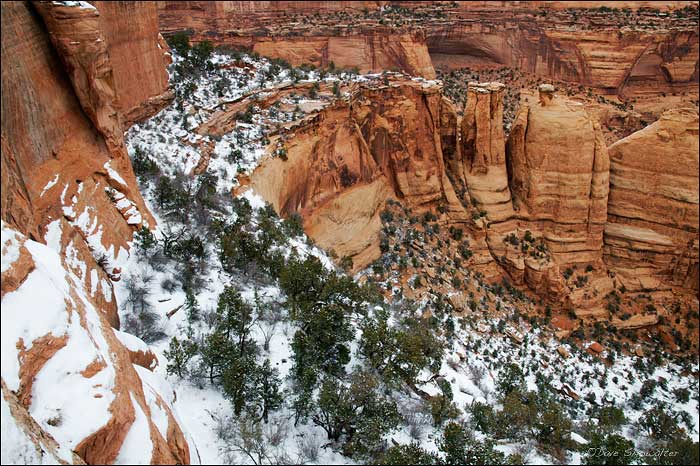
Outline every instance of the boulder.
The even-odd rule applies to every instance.
[[[603,352],[604,348],[600,343],[596,342],[592,342],[588,347],[588,349],[594,353],[599,354]]]
[[[562,358],[567,359],[571,357],[571,355],[569,351],[563,346],[559,346],[558,348],[557,346],[557,351]]]

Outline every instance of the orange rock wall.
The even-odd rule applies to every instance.
[[[331,61],[340,66],[357,67],[362,71],[377,71],[394,68],[425,77],[434,77],[433,68],[486,67],[510,66],[549,78],[577,82],[612,94],[635,95],[698,89],[698,28],[687,26],[681,28],[633,30],[605,22],[604,16],[584,26],[562,13],[569,8],[649,8],[669,10],[695,4],[691,2],[504,2],[491,1],[471,2],[444,2],[445,18],[421,20],[399,28],[363,21],[361,10],[375,11],[388,4],[408,8],[430,8],[430,2],[178,2],[160,1],[158,5],[161,30],[166,33],[183,29],[193,33],[193,39],[250,48],[264,55],[283,58],[295,65],[306,63],[325,66]],[[315,24],[314,15],[328,15],[340,11],[351,12],[355,19],[337,19],[336,29],[331,23]],[[307,16],[308,22],[298,24],[297,14]],[[545,18],[539,15],[544,11],[551,15]]]
[[[609,159],[600,126],[579,103],[557,96],[551,98],[546,96],[538,102],[521,107],[515,121],[508,142],[508,162],[510,185],[518,215],[538,224],[545,233],[545,240],[558,262],[565,264],[580,263],[595,263],[602,258],[603,227],[606,221],[609,175]]]
[[[192,41],[208,40],[216,44],[247,48],[266,56],[285,59],[296,66],[306,63],[326,67],[332,61],[337,67],[348,68],[356,67],[362,72],[376,72],[384,70],[403,70],[413,75],[431,78],[435,75],[422,32],[398,32],[385,28],[332,34],[322,31],[312,31],[302,34],[277,34],[266,29],[267,24],[286,25],[287,15],[293,12],[310,14],[343,10],[376,9],[385,2],[175,2],[160,1],[158,5],[161,31],[165,34],[175,31],[187,30],[193,33]]]
[[[2,124],[2,165],[3,275],[2,280],[3,320],[21,298],[37,292],[21,286],[28,280],[48,280],[56,289],[41,290],[41,295],[60,290],[59,299],[36,310],[26,306],[12,318],[11,325],[30,327],[38,323],[33,312],[52,312],[60,319],[73,319],[73,327],[28,340],[4,341],[3,354],[12,347],[18,350],[18,375],[12,374],[11,390],[29,413],[32,402],[46,395],[31,388],[47,362],[63,351],[75,351],[73,361],[79,366],[80,356],[94,350],[100,356],[75,374],[68,372],[64,389],[78,397],[86,393],[75,388],[93,384],[92,376],[108,377],[111,383],[103,388],[115,396],[109,407],[109,421],[104,425],[93,425],[84,438],[75,438],[75,432],[63,432],[43,419],[36,420],[46,432],[28,432],[28,438],[39,438],[47,432],[57,439],[72,437],[71,444],[60,444],[89,463],[113,463],[140,410],[145,414],[153,448],[152,452],[137,452],[145,463],[189,463],[189,444],[169,408],[170,393],[145,396],[146,384],[132,364],[129,353],[111,330],[120,326],[112,283],[121,276],[115,260],[125,258],[134,229],[155,223],[141,197],[123,141],[123,133],[128,123],[118,94],[136,86],[138,77],[161,76],[161,81],[142,94],[144,99],[163,88],[164,59],[126,58],[110,61],[110,43],[128,50],[128,41],[137,38],[133,28],[150,28],[151,50],[158,50],[155,10],[145,4],[120,5],[134,15],[122,16],[118,5],[109,5],[110,31],[101,30],[100,10],[47,3],[3,2],[1,6],[2,30]],[[161,433],[151,419],[149,399],[155,399],[168,418],[168,432]],[[7,250],[19,248],[19,257],[4,268]],[[117,76],[133,76],[128,87]],[[44,448],[52,442],[36,440],[37,448]],[[86,407],[94,400],[91,394],[84,400]],[[129,97],[136,108],[141,106],[137,98]],[[3,361],[3,389],[6,381]],[[119,35],[120,24],[126,29]]]
[[[613,94],[629,95],[679,91],[698,88],[698,32],[652,32],[605,30],[548,29],[529,21],[495,20],[481,21],[474,19],[429,29],[427,36],[427,43],[435,68],[444,68],[508,66],[548,78],[575,82]]]
[[[165,65],[170,63],[169,50],[166,43],[159,39],[157,8],[155,2],[95,1],[94,4],[99,12],[99,27],[105,39],[114,76],[114,85],[117,97],[116,106],[126,119],[126,124],[146,118],[162,108],[163,103],[171,98],[168,88],[168,76]],[[128,21],[120,20],[129,17]]]
[[[605,227],[605,246],[606,262],[617,271],[624,285],[631,290],[659,289],[675,285],[698,290],[698,199],[699,181],[698,114],[693,108],[666,111],[657,122],[617,142],[610,147],[611,171],[610,194],[607,223]]]

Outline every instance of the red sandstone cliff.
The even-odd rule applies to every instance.
[[[414,75],[433,78],[435,74],[426,46],[424,34],[420,31],[395,31],[388,27],[372,27],[355,30],[344,25],[346,21],[339,17],[330,28],[316,26],[313,14],[332,12],[375,10],[386,2],[207,2],[191,1],[187,2],[158,2],[160,28],[163,33],[184,30],[192,32],[194,41],[208,40],[216,44],[247,48],[266,56],[285,59],[296,66],[306,63],[326,67],[332,62],[339,68],[358,68],[362,73],[389,70],[402,70]],[[291,19],[294,14],[309,15],[302,23],[298,23],[298,18]]]
[[[154,222],[142,199],[122,139],[128,121],[154,102],[150,99],[167,91],[163,50],[159,48],[154,7],[140,3],[129,5],[102,5],[103,10],[81,4],[2,2],[2,183],[3,257],[2,280],[3,331],[11,322],[15,331],[3,336],[3,399],[12,407],[16,423],[26,426],[27,440],[42,452],[60,448],[59,460],[72,461],[72,451],[88,463],[113,463],[133,436],[141,437],[152,448],[130,452],[144,462],[165,463],[189,463],[190,447],[171,410],[171,393],[159,393],[148,374],[134,368],[130,354],[114,333],[120,324],[111,281],[120,279],[116,262],[126,254],[134,229]],[[168,421],[163,425],[151,420],[156,411]],[[137,82],[139,76],[161,76],[153,82]],[[128,57],[128,50],[140,53],[150,48],[151,55]],[[111,23],[108,30],[103,29],[103,11]],[[62,372],[55,373],[55,364],[64,364]],[[36,423],[21,421],[30,414]],[[143,93],[132,93],[138,83]],[[135,14],[122,17],[125,8]],[[56,383],[65,396],[57,396]]]
[[[275,158],[265,160],[254,172],[251,185],[283,215],[298,211],[307,219],[305,226],[310,235],[325,249],[334,250],[338,255],[354,257],[355,269],[363,268],[379,256],[380,214],[387,199],[399,199],[409,207],[417,209],[428,208],[447,198],[457,201],[453,189],[445,174],[440,136],[440,118],[444,103],[438,86],[399,80],[380,87],[361,87],[353,91],[349,100],[341,100],[326,108],[294,131],[287,144],[288,161]]]
[[[698,90],[698,27],[696,21],[670,15],[681,7],[697,5],[692,2],[611,2],[606,3],[580,2],[205,2],[162,2],[158,5],[161,30],[165,33],[184,29],[194,34],[192,39],[249,48],[264,55],[283,58],[296,65],[304,63],[326,66],[332,61],[338,66],[357,67],[363,72],[397,68],[414,75],[429,77],[434,75],[433,66],[445,68],[513,67],[551,79],[567,80],[595,88],[607,93],[627,96]],[[672,13],[639,10],[643,8],[666,9]],[[388,7],[403,7],[400,12],[384,10]],[[609,10],[599,12],[601,5]]]
[[[609,266],[615,270],[626,287],[632,290],[653,290],[676,285],[698,290],[698,170],[698,113],[693,108],[666,111],[658,121],[612,145],[609,149],[611,161],[610,195],[607,222],[605,226],[605,255]]]

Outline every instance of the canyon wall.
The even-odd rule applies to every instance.
[[[637,30],[606,26],[593,29],[580,29],[569,27],[556,28],[527,17],[521,20],[495,17],[491,18],[484,12],[477,14],[473,12],[465,18],[429,29],[427,33],[427,45],[435,67],[443,69],[493,67],[504,66],[514,68],[550,79],[569,81],[598,89],[605,93],[629,97],[637,95],[679,92],[698,89],[698,30]]]
[[[615,143],[609,148],[611,161],[610,195],[607,222],[605,226],[605,258],[628,290],[651,290],[668,288],[673,285],[698,290],[698,173],[700,168],[698,164],[698,113],[693,109],[678,109],[665,112],[657,122]]]
[[[97,1],[93,3],[99,11],[99,27],[107,44],[107,48],[112,65],[116,95],[116,106],[124,117],[126,126],[151,116],[173,97],[168,87],[168,74],[165,66],[171,62],[168,46],[160,35],[158,26],[157,5],[153,2]],[[122,18],[135,18],[124,22]]]
[[[305,15],[351,10],[356,12],[369,9],[376,10],[383,2],[199,2],[170,2],[160,1],[158,5],[161,31],[166,34],[176,31],[191,31],[193,41],[208,40],[215,44],[249,49],[264,56],[283,59],[295,66],[305,64],[326,67],[331,63],[340,68],[357,68],[361,73],[389,70],[402,70],[414,75],[433,78],[435,74],[425,42],[425,35],[420,31],[395,31],[388,27],[354,29],[345,27],[343,19],[339,18],[337,24],[325,27],[315,24],[311,15],[303,25],[291,16],[298,14]]]
[[[123,16],[109,5],[110,31],[102,30],[101,11],[85,3],[36,2],[2,2],[2,197],[2,210],[3,402],[26,434],[27,445],[43,452],[57,444],[61,461],[71,461],[74,453],[87,463],[135,462],[190,463],[191,448],[172,411],[172,393],[149,370],[134,366],[131,355],[120,339],[118,312],[112,282],[120,279],[119,263],[126,258],[134,229],[155,224],[140,195],[122,137],[129,119],[125,114],[144,103],[122,94],[137,85],[134,80],[127,86],[117,76],[163,76],[164,65],[162,49],[158,49],[155,9],[139,2],[127,7],[134,15]],[[130,40],[145,41],[147,36],[152,38],[153,59],[125,55],[112,62],[110,49],[128,53]],[[168,81],[143,84],[145,100],[164,91]],[[134,30],[143,30],[144,36],[134,35]]]
[[[670,113],[658,123],[609,148],[615,159],[613,169],[599,123],[582,104],[556,93],[552,85],[540,85],[539,101],[527,102],[519,109],[507,142],[503,133],[503,85],[498,83],[469,83],[464,114],[460,120],[453,105],[441,95],[440,85],[392,76],[390,81],[355,84],[348,95],[311,114],[275,136],[271,149],[284,146],[288,158],[266,157],[252,175],[251,186],[284,217],[296,211],[302,215],[306,232],[323,248],[353,259],[353,271],[361,270],[380,256],[381,214],[388,199],[397,200],[413,213],[441,211],[440,223],[464,228],[478,259],[465,265],[472,268],[478,263],[492,280],[507,275],[514,284],[527,286],[545,300],[573,310],[580,316],[607,316],[604,299],[613,288],[637,274],[649,290],[662,289],[661,281],[646,280],[649,261],[656,263],[655,276],[668,275],[667,285],[690,289],[697,286],[697,212],[697,176],[678,181],[673,173],[696,173],[697,151],[690,138],[697,133],[697,113],[691,110]],[[649,226],[655,209],[650,209],[640,227],[638,208],[629,209],[636,193],[628,189],[627,175],[642,183],[649,183],[658,191],[639,205],[658,205],[660,213],[672,207],[677,214],[669,227]],[[620,150],[638,145],[650,148],[649,155],[638,162],[651,171],[644,178],[626,168]],[[683,156],[652,163],[656,150],[641,135],[658,139],[659,125],[670,126],[659,133],[671,147],[679,147]],[[663,230],[663,242],[643,233],[643,229]],[[648,181],[662,172],[662,183]],[[643,242],[648,242],[644,254],[637,251]],[[674,195],[671,186],[682,186]]]
[[[599,261],[601,257],[604,225],[606,220],[609,176],[609,158],[599,124],[591,117],[582,104],[554,95],[554,89],[544,84],[540,89],[540,101],[522,106],[516,118],[508,141],[507,150],[509,183],[513,194],[513,202],[519,216],[537,224],[545,234],[545,241],[560,264],[589,263]]]
[[[267,56],[283,58],[295,65],[307,63],[326,67],[331,61],[341,67],[358,67],[362,72],[394,69],[429,78],[434,77],[434,68],[450,69],[466,67],[512,67],[550,79],[565,80],[596,88],[605,93],[631,96],[698,90],[698,24],[691,16],[672,16],[683,7],[697,8],[693,2],[553,2],[336,2],[176,2],[160,1],[158,5],[161,31],[165,34],[177,31],[189,31],[194,41],[209,40],[215,43],[248,48]],[[657,9],[669,11],[656,13]]]

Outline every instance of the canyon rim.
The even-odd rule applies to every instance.
[[[2,331],[2,464],[698,464],[699,214],[699,5],[697,1],[278,1],[118,1],[2,1],[1,271]]]

